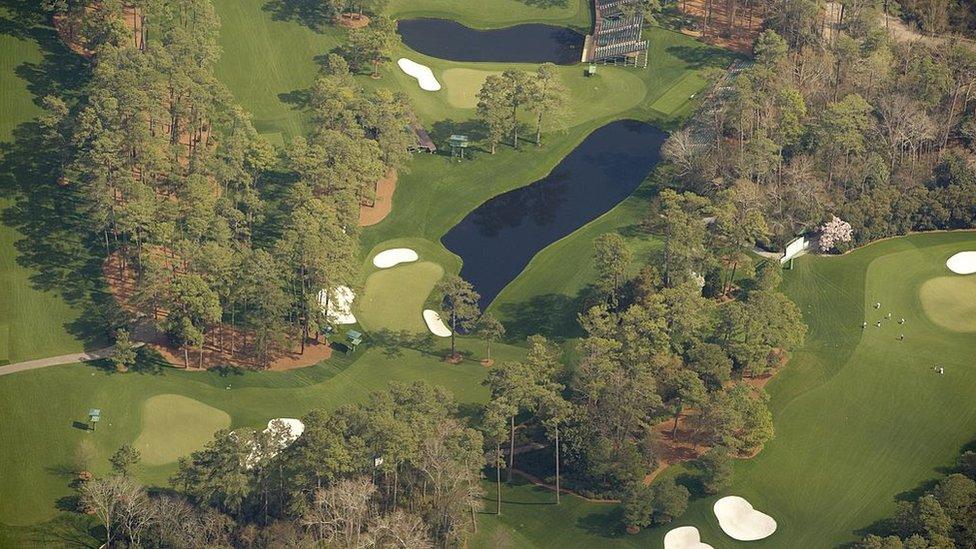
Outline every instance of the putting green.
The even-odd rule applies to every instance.
[[[452,68],[444,71],[441,76],[445,88],[447,92],[447,101],[453,107],[465,109],[475,109],[478,101],[477,95],[489,75],[496,74],[501,74],[501,71],[492,71],[462,68]]]
[[[187,397],[175,394],[164,394],[151,397],[144,402],[142,408],[142,429],[133,446],[141,453],[142,462],[151,465],[160,465],[175,462],[180,457],[185,456],[200,448],[213,437],[214,432],[230,426],[230,416],[224,411]]]
[[[405,264],[375,272],[368,277],[359,306],[358,317],[363,326],[371,330],[387,330],[426,333],[427,329],[422,317],[423,306],[434,287],[444,274],[444,268],[440,265],[426,260],[417,263]]]
[[[919,290],[919,296],[924,312],[931,321],[949,330],[957,332],[976,332],[976,276],[948,276],[933,278],[923,283]]]

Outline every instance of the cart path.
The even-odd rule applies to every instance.
[[[98,360],[111,357],[114,352],[114,346],[112,346],[90,351],[63,355],[26,361],[0,366],[0,376],[53,366]],[[135,343],[133,347],[138,347],[143,345],[143,343]]]

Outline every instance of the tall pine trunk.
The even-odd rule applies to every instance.
[[[500,442],[496,440],[496,515],[501,515],[501,490],[500,486],[501,482],[500,477],[500,461],[502,457],[500,449]]]
[[[510,450],[508,462],[507,482],[511,482],[512,478],[512,470],[514,466],[514,462],[515,422],[515,414],[510,419]]]
[[[555,426],[555,467],[556,489],[556,505],[560,504],[560,455],[560,446],[559,429],[558,422]]]

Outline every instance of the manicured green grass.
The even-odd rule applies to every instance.
[[[468,409],[488,396],[480,383],[486,372],[474,359],[453,367],[440,361],[447,344],[443,341],[393,341],[376,337],[350,358],[338,355],[326,363],[293,372],[235,373],[189,373],[173,370],[118,375],[92,366],[65,366],[1,377],[0,390],[4,421],[0,423],[0,545],[22,546],[37,534],[56,535],[72,515],[59,514],[57,501],[71,494],[72,471],[85,467],[100,475],[108,470],[107,458],[121,445],[136,442],[148,418],[143,404],[158,395],[175,395],[227,413],[232,426],[263,427],[271,417],[299,417],[315,407],[331,408],[362,399],[368,392],[385,388],[392,381],[424,380],[449,388]],[[543,177],[592,130],[616,118],[631,117],[670,125],[691,106],[668,114],[651,108],[684,73],[726,64],[729,57],[679,34],[655,28],[649,31],[654,50],[648,71],[602,66],[596,78],[584,79],[581,67],[560,67],[559,73],[571,95],[566,108],[553,117],[540,149],[528,144],[518,151],[503,145],[496,156],[475,149],[472,161],[459,164],[441,156],[418,155],[409,172],[401,175],[390,218],[364,232],[362,285],[374,271],[368,262],[374,252],[405,245],[448,272],[457,272],[461,261],[442,247],[438,239],[461,218],[488,198]],[[342,31],[327,27],[318,32],[293,21],[276,20],[265,0],[215,0],[222,21],[221,44],[224,51],[217,73],[239,102],[253,114],[256,128],[279,146],[307,130],[308,120],[293,105],[293,98],[312,83],[319,70],[319,58],[344,40]],[[0,298],[0,323],[10,335],[5,354],[16,359],[68,352],[82,347],[65,328],[79,313],[56,295],[36,291],[37,266],[22,267],[13,243],[19,236],[0,237],[0,256],[5,292]],[[567,5],[544,9],[516,0],[462,3],[433,0],[391,3],[389,12],[449,16],[482,28],[532,20],[582,27],[590,25],[586,0],[567,0]],[[473,109],[453,106],[447,93],[421,92],[414,81],[390,64],[381,69],[381,79],[358,78],[363,87],[387,86],[407,93],[418,115],[439,143],[450,133],[472,130]],[[4,133],[38,113],[25,83],[11,74],[15,68],[43,56],[37,44],[0,34],[1,79],[0,120]],[[625,230],[636,214],[617,217],[612,212],[563,243],[574,243],[569,252],[543,252],[556,258],[584,258],[586,241],[604,230]],[[393,57],[406,56],[431,66],[439,78],[451,69],[501,71],[512,65],[450,63],[417,54],[399,46]],[[154,465],[146,461],[136,472],[147,483],[164,486],[174,464]],[[104,420],[95,433],[77,428],[89,407],[102,407]],[[493,351],[498,360],[518,359],[525,351],[519,347],[496,345]],[[569,296],[587,284],[586,275],[558,282]],[[461,339],[460,349],[478,359],[483,351],[481,342]],[[654,245],[653,240],[631,239],[636,251]],[[37,530],[25,528],[52,519]],[[52,48],[49,30],[44,52]]]
[[[436,284],[444,274],[444,269],[439,264],[428,261],[419,261],[414,263],[400,265],[375,272],[368,277],[359,306],[358,320],[368,330],[377,330],[406,331],[414,333],[426,333],[427,329],[422,317],[424,304]]]
[[[448,342],[438,341],[429,344],[404,342],[388,346],[378,341],[348,357],[336,354],[331,360],[312,367],[285,372],[184,372],[170,368],[119,375],[91,365],[61,366],[0,377],[0,398],[4,415],[0,427],[0,525],[26,526],[48,520],[57,515],[56,501],[72,493],[69,484],[80,467],[101,474],[108,471],[108,458],[121,444],[132,444],[151,428],[155,440],[178,437],[186,425],[179,422],[166,429],[162,424],[176,419],[168,411],[142,405],[157,395],[189,399],[230,415],[230,427],[249,426],[262,429],[273,417],[301,417],[314,408],[328,409],[363,400],[369,392],[385,389],[390,383],[423,380],[449,389],[462,404],[473,405],[487,398],[487,390],[480,385],[486,371],[475,359],[454,366],[439,359],[447,353]],[[138,468],[139,477],[152,484],[163,485],[174,470],[174,464],[153,465],[147,461]],[[524,355],[523,348],[495,344],[492,351],[502,360],[515,360]],[[83,430],[88,409],[93,407],[102,408],[102,421],[95,432]],[[464,340],[459,342],[462,351],[476,358],[484,354],[481,342]],[[184,442],[180,452],[193,449]],[[200,436],[189,434],[200,445]]]
[[[430,17],[452,19],[474,28],[495,28],[533,22],[567,26],[588,31],[591,24],[591,15],[590,0],[459,0],[390,0],[385,12],[396,18]]]
[[[949,275],[928,280],[920,287],[919,296],[923,309],[931,321],[947,329],[960,332],[976,332],[976,277],[972,276]]]
[[[346,31],[330,25],[321,25],[315,30],[294,20],[279,20],[274,13],[265,9],[266,0],[215,0],[222,24],[220,43],[223,51],[216,74],[230,89],[238,101],[253,115],[255,125],[260,132],[272,135],[279,133],[286,140],[303,133],[308,121],[294,107],[295,93],[310,87],[320,69],[320,62],[328,52],[344,42]],[[559,72],[572,95],[554,128],[567,129],[595,119],[617,117],[636,107],[640,118],[653,117],[662,122],[687,112],[651,111],[650,104],[666,93],[673,83],[689,70],[698,71],[708,66],[725,66],[732,56],[699,43],[686,36],[659,28],[644,31],[652,46],[651,64],[645,71],[616,67],[601,67],[597,78],[585,79],[579,66],[559,67]],[[417,115],[427,125],[446,122],[459,124],[473,117],[472,108],[459,109],[450,103],[448,91],[428,92],[419,89],[415,80],[405,75],[391,62],[381,67],[379,80],[361,76],[360,83],[365,87],[386,87],[404,91],[410,98]],[[510,4],[542,13],[557,13],[557,8],[540,9],[516,0],[493,0],[469,3],[429,0],[424,2],[392,2],[387,11],[398,16],[408,9],[437,12],[444,16],[469,14],[473,16],[483,10],[521,21],[534,20],[508,8]],[[399,44],[391,56],[393,60],[405,56],[431,67],[437,77],[442,79],[444,71],[457,68],[498,71],[517,66],[533,71],[535,66],[494,63],[457,63],[424,56]],[[588,27],[589,9],[585,0],[567,0],[567,8],[585,13]]]
[[[15,156],[19,150],[14,146],[4,146],[0,151],[0,364],[81,351],[84,345],[68,328],[79,318],[80,311],[66,303],[57,288],[51,287],[46,283],[48,273],[39,273],[17,249],[25,244],[26,236],[10,225],[19,223],[20,214],[15,197],[19,186],[32,183],[29,179],[33,174],[21,170]],[[9,32],[0,32],[0,142],[8,143],[14,140],[15,130],[41,112],[34,102],[37,98],[30,91],[31,82],[20,75],[31,72],[46,59],[38,43],[31,38],[35,32],[45,39],[44,30],[32,31],[26,24],[22,35],[17,36],[18,25],[11,23]],[[0,5],[0,20],[8,16],[14,19],[13,12]]]
[[[478,100],[477,95],[489,75],[500,74],[500,72],[466,68],[452,68],[443,71],[440,76],[444,90],[446,90],[448,103],[452,106],[461,109],[473,109],[477,107]]]
[[[171,394],[161,394],[149,398],[142,403],[142,429],[133,445],[140,452],[142,462],[148,465],[162,465],[174,462],[200,448],[211,439],[216,431],[229,427],[231,418],[226,412],[181,395]]]
[[[661,95],[651,103],[650,108],[656,111],[669,116],[673,115],[681,110],[685,105],[693,100],[693,96],[702,90],[707,83],[700,75],[693,73],[686,73],[676,81]]]
[[[667,528],[685,525],[698,526],[704,542],[721,548],[738,546],[720,531],[710,509],[717,496],[739,494],[778,520],[779,529],[770,539],[748,544],[757,547],[834,547],[857,538],[856,531],[892,514],[898,496],[937,476],[940,467],[951,465],[960,447],[971,440],[976,429],[976,411],[970,403],[976,387],[976,343],[970,335],[947,329],[930,319],[919,296],[920,287],[945,276],[945,261],[951,254],[976,246],[976,233],[940,233],[914,236],[877,243],[842,257],[797,259],[795,271],[784,272],[784,289],[799,305],[810,328],[806,344],[768,387],[777,435],[756,458],[737,462],[732,487],[715,497],[698,500],[672,525],[631,536],[620,534],[614,507],[571,499],[568,507],[538,505],[552,496],[527,486],[506,490],[504,498],[523,503],[511,506],[500,520],[485,516],[480,541],[487,544],[503,525],[518,532],[513,535],[516,547],[585,547],[597,545],[658,546]],[[681,466],[667,473],[681,477],[687,470]],[[935,364],[946,368],[944,377],[932,370]],[[873,324],[884,318],[882,328]]]

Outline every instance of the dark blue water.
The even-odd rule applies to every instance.
[[[606,212],[631,194],[660,160],[660,148],[667,134],[653,126],[632,120],[624,120],[610,123],[594,131],[544,178],[491,199],[470,213],[442,238],[442,243],[464,261],[460,275],[472,284],[482,297],[481,304],[483,308],[490,304],[500,291],[519,274],[539,251]],[[533,161],[527,151],[525,161]],[[564,265],[569,270],[575,265]]]
[[[574,64],[579,62],[582,54],[583,36],[568,28],[539,24],[524,24],[500,29],[486,30],[472,29],[454,21],[441,19],[423,18],[398,21],[398,31],[406,45],[418,52],[441,59],[471,62],[493,62]]]

